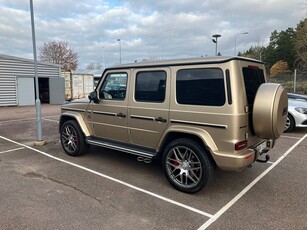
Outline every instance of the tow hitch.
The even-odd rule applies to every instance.
[[[264,160],[260,159],[258,159],[255,161],[262,163],[266,163],[270,160],[270,156],[268,155],[266,155]]]

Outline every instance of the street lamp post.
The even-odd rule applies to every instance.
[[[236,42],[237,38],[236,40],[237,35],[246,35],[249,33],[247,32],[241,32],[243,33],[239,33],[235,35],[235,56],[237,56],[236,47]]]
[[[216,57],[217,55],[217,42],[219,37],[221,37],[221,35],[219,34],[215,34],[211,36],[216,39],[212,39],[212,41],[216,44],[215,53]]]
[[[121,39],[117,39],[117,40],[119,43],[119,62],[121,65]]]
[[[36,107],[36,111],[37,131],[37,139],[34,144],[37,145],[44,145],[45,143],[44,139],[43,141],[42,131],[42,127],[41,108],[41,102],[39,96],[38,76],[37,65],[36,43],[35,30],[34,15],[33,4],[33,0],[30,0],[30,5],[31,21],[32,39],[33,47],[34,65],[35,85],[35,90],[36,98],[35,103]]]

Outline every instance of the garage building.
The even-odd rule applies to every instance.
[[[33,60],[0,54],[0,106],[16,106],[35,105],[35,79],[34,62]],[[61,66],[56,64],[51,64],[38,62],[37,66],[39,89],[39,97],[42,103],[61,104],[65,101],[65,90],[64,79],[61,75]]]

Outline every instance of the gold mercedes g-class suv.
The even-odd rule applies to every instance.
[[[257,60],[238,57],[216,57],[212,58],[182,59],[125,64],[105,69],[96,88],[89,96],[89,102],[66,104],[62,106],[59,127],[60,137],[63,149],[68,155],[78,156],[88,151],[89,145],[94,145],[121,151],[136,155],[138,159],[148,162],[154,157],[162,162],[164,172],[168,181],[178,190],[189,193],[197,192],[205,186],[212,178],[216,166],[223,170],[240,171],[255,162],[264,153],[268,152],[283,132],[287,116],[288,101],[286,92],[280,84],[266,83],[266,73],[264,64]]]

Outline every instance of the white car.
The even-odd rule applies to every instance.
[[[288,97],[288,115],[286,124],[284,132],[289,132],[293,130],[297,127],[307,127],[307,97],[306,95],[294,94],[290,94],[289,92]]]

